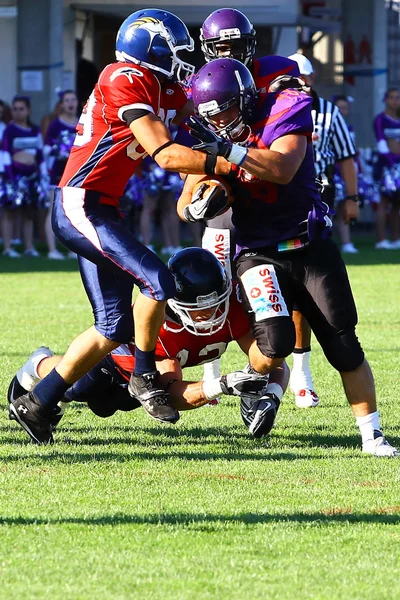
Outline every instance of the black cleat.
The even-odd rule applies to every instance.
[[[168,404],[168,395],[158,382],[158,371],[147,373],[140,375],[136,375],[132,374],[128,386],[128,390],[130,395],[138,400],[142,406],[150,416],[159,421],[166,423],[176,423],[180,417],[179,412],[174,408]]]
[[[261,397],[243,396],[241,398],[241,403],[240,407],[242,419],[249,430],[255,438],[260,438],[269,434],[273,427],[277,412],[281,401],[273,394],[266,394]]]
[[[22,395],[16,398],[12,398],[9,407],[9,418],[18,422],[20,426],[25,429],[34,443],[39,445],[53,443],[52,428],[51,420],[47,412],[46,413],[33,392]]]
[[[17,376],[14,376],[10,383],[8,390],[7,397],[10,405],[13,401],[22,396],[28,394],[28,392],[19,382]],[[52,429],[54,432],[61,419],[65,411],[66,410],[57,406],[52,416],[48,417],[52,426]],[[12,420],[16,420],[10,409],[9,414],[9,418]]]

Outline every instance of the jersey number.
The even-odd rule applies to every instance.
[[[196,366],[213,360],[220,357],[226,350],[227,344],[223,342],[218,343],[210,344],[201,349],[198,353],[198,357],[204,357],[204,359],[197,363],[196,362]],[[177,355],[177,357],[180,363],[181,367],[184,367],[187,363],[190,355],[190,351],[186,349],[182,349]]]
[[[77,133],[74,142],[74,146],[82,147],[82,146],[91,140],[93,133],[93,112],[96,102],[96,101],[93,91],[84,107],[77,126]]]

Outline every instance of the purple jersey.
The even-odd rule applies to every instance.
[[[260,102],[263,101],[270,85],[273,80],[282,75],[288,75],[300,77],[300,73],[298,63],[286,57],[275,55],[268,55],[254,60],[250,70],[254,79],[255,83],[260,95]]]
[[[290,183],[282,185],[258,179],[241,169],[233,185],[234,202],[232,206],[237,246],[238,251],[247,248],[256,248],[272,245],[297,236],[306,230],[306,220],[314,205],[320,203],[320,196],[315,180],[315,173],[311,140],[313,125],[311,113],[312,98],[295,90],[286,90],[280,93],[269,93],[257,110],[251,125],[252,133],[247,144],[249,147],[269,148],[275,140],[289,134],[305,135],[308,139],[306,155],[299,169]]]
[[[39,127],[34,125],[27,128],[19,126],[12,121],[9,123],[4,132],[3,139],[3,148],[8,159],[7,162],[6,171],[9,178],[13,179],[19,175],[28,176],[39,171],[39,166],[42,161],[42,156],[43,142]],[[14,160],[12,156],[21,151],[34,155],[36,161],[31,165],[25,165]]]
[[[384,113],[379,113],[374,120],[374,130],[377,141],[377,146],[379,154],[379,158],[374,168],[374,175],[375,179],[379,180],[385,177],[385,169],[391,169],[400,163],[400,154],[391,152],[387,143],[388,140],[394,140],[400,143],[400,119],[395,119]],[[384,183],[383,187],[384,189],[383,194],[387,196],[389,195],[385,191],[388,186]]]
[[[45,154],[47,158],[47,163],[50,176],[50,181],[51,185],[58,185],[64,170],[76,133],[76,124],[71,124],[58,118],[50,123],[45,142]]]
[[[375,117],[374,122],[374,129],[377,141],[393,139],[400,142],[400,119],[394,119],[386,114],[384,113],[380,113]]]

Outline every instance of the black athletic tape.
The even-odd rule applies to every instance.
[[[174,141],[170,140],[155,150],[152,155],[152,159],[154,160],[157,154],[167,147],[175,143]]]
[[[215,173],[215,168],[217,160],[217,156],[212,154],[208,154],[206,155],[205,166],[205,173],[208,175],[214,175]]]

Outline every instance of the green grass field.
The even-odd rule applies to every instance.
[[[400,598],[400,460],[378,459],[361,454],[358,430],[340,386],[339,378],[326,362],[316,342],[313,346],[312,367],[322,405],[308,412],[296,409],[290,391],[284,398],[273,434],[267,441],[253,441],[242,424],[236,399],[226,398],[222,406],[185,413],[176,427],[161,427],[140,410],[101,420],[79,405],[74,405],[65,417],[53,447],[36,447],[27,443],[27,436],[6,414],[6,390],[11,377],[34,349],[44,344],[61,353],[76,334],[91,324],[91,312],[73,262],[58,264],[44,259],[0,260],[0,404],[0,600],[115,600],[140,599],[148,600],[259,599],[378,600]],[[359,311],[358,333],[375,374],[381,415],[387,438],[400,446],[399,406],[400,290],[400,252],[373,251],[369,241],[359,242],[360,254],[350,260],[349,271]],[[232,346],[223,359],[223,369],[228,371],[246,364],[238,348]],[[201,368],[191,370],[192,377],[201,377]]]

